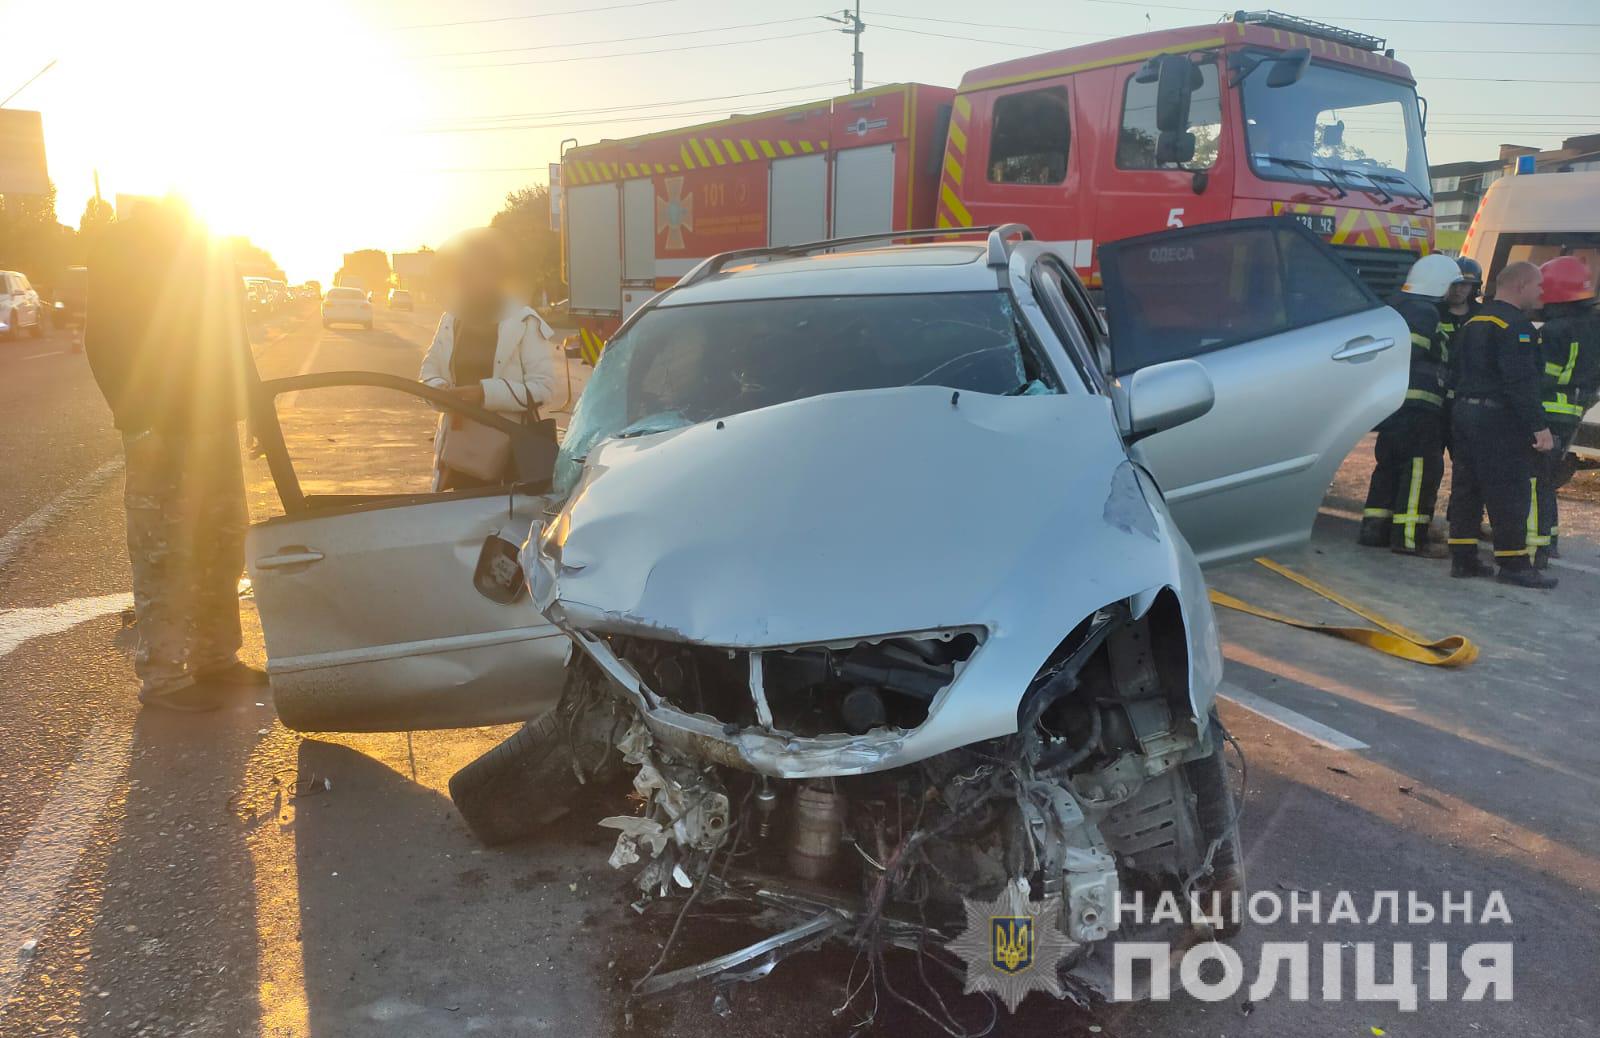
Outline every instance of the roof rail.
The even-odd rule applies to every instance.
[[[1380,52],[1386,49],[1387,43],[1385,39],[1269,9],[1256,11],[1235,11],[1233,21],[1240,24],[1253,24],[1265,27],[1295,32],[1336,42],[1362,50]]]
[[[997,254],[1002,267],[1007,261],[1007,238],[1033,239],[1033,234],[1024,224],[1012,223],[1006,225],[912,229],[842,237],[784,246],[773,246],[733,250],[714,255],[702,261],[677,281],[676,287],[687,287],[717,274],[738,262],[801,256],[831,250],[913,238],[947,238],[984,234],[988,236],[988,264],[995,267]]]

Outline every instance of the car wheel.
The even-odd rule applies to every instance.
[[[620,774],[620,756],[612,750],[612,738],[623,727],[612,712],[616,702],[606,690],[592,696],[608,679],[584,659],[568,669],[562,703],[542,717],[528,722],[508,739],[453,775],[449,782],[450,798],[476,838],[487,846],[501,845],[532,836],[570,811],[580,800],[601,790]],[[580,781],[577,770],[583,770],[587,781]]]
[[[1198,884],[1201,893],[1215,894],[1225,906],[1231,903],[1230,895],[1237,893],[1239,905],[1247,903],[1249,895],[1237,818],[1242,802],[1233,794],[1224,757],[1225,745],[1219,734],[1214,751],[1208,756],[1183,765],[1185,777],[1195,798],[1194,809],[1201,836],[1208,846],[1214,840],[1218,844],[1211,860],[1211,871]],[[1242,927],[1242,918],[1228,915],[1216,933],[1217,938],[1228,939],[1236,936]],[[1214,732],[1221,733],[1220,721],[1213,710],[1210,720]]]
[[[41,316],[29,330],[30,336],[37,339],[43,336],[44,332],[43,320]]]

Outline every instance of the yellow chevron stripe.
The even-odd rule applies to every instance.
[[[948,228],[952,226],[950,221],[942,210],[936,217],[936,228]]]
[[[770,159],[775,157],[776,153],[771,142],[763,139],[759,143],[761,154],[766,158]]]
[[[695,163],[689,152],[687,145],[680,145],[680,159],[685,169],[691,169],[695,168]]]
[[[964,155],[968,142],[966,134],[960,126],[952,122],[949,128],[949,144],[959,153]]]
[[[970,118],[971,112],[971,106],[970,101],[967,97],[958,95],[954,100],[953,105],[953,109],[955,113],[961,120],[965,121]]]
[[[948,184],[942,184],[940,192],[940,197],[953,219],[961,226],[972,226],[972,221],[971,215],[956,196]]]
[[[962,184],[963,171],[955,156],[947,152],[944,161],[944,172],[946,177],[958,186]]]
[[[710,163],[706,153],[697,139],[691,138],[688,142],[693,154],[699,165],[709,165]]]
[[[802,152],[808,154],[812,153],[814,149],[812,142],[803,140],[799,142],[799,146]]]
[[[729,160],[734,163],[740,163],[744,161],[736,142],[730,139],[724,138],[721,142],[724,152]]]
[[[707,152],[716,165],[724,165],[728,162],[719,149],[715,140],[707,137],[704,141],[705,148]]]
[[[743,138],[740,142],[741,147],[747,159],[754,160],[758,158],[758,154],[751,140]]]
[[[796,153],[791,143],[787,140],[779,140],[779,148],[784,156],[791,156]]]

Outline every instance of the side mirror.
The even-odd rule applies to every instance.
[[[1157,64],[1155,113],[1157,128],[1162,133],[1187,131],[1190,120],[1191,94],[1204,80],[1197,65],[1186,55],[1168,55],[1150,59]]]
[[[1215,402],[1214,386],[1204,366],[1192,359],[1181,359],[1153,365],[1135,372],[1130,379],[1127,391],[1130,442],[1176,427],[1201,417],[1211,410]]]
[[[1268,88],[1279,88],[1295,84],[1302,78],[1311,61],[1311,51],[1307,48],[1299,48],[1285,52],[1280,56],[1272,59],[1272,68],[1268,75],[1267,84]]]
[[[1181,165],[1193,161],[1196,150],[1196,137],[1192,132],[1182,131],[1165,131],[1158,133],[1154,158],[1158,166],[1172,164]]]

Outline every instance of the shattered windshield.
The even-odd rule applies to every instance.
[[[574,485],[585,455],[603,438],[654,433],[803,398],[841,392],[924,384],[995,395],[1055,392],[1058,385],[1025,332],[1008,293],[989,291],[945,294],[817,297],[712,303],[651,309],[607,346],[572,418],[557,465],[556,489],[563,493]]]
[[[1414,89],[1408,84],[1313,62],[1299,81],[1284,87],[1269,87],[1266,69],[1247,76],[1242,85],[1248,149],[1254,172],[1264,178],[1338,183],[1337,189],[1427,197],[1429,178],[1418,103]]]

